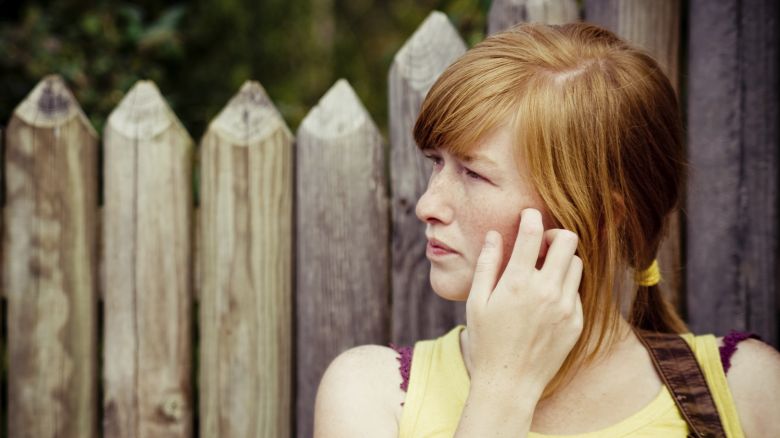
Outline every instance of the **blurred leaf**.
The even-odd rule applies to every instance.
[[[101,27],[100,19],[97,14],[91,13],[86,13],[82,18],[81,23],[81,27],[85,34],[90,36],[94,36],[99,34]]]

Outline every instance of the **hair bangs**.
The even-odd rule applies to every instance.
[[[422,150],[435,148],[445,150],[459,158],[464,158],[472,152],[483,136],[503,123],[516,105],[517,96],[507,93],[506,88],[496,87],[498,76],[507,72],[500,69],[491,69],[487,66],[478,66],[466,63],[461,59],[446,70],[435,83],[426,97],[414,127],[413,135],[418,147]]]

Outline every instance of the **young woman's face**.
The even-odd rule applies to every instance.
[[[430,281],[435,292],[445,299],[461,301],[467,298],[470,288],[476,263],[487,231],[494,230],[501,234],[503,241],[502,273],[511,254],[517,234],[521,211],[526,208],[537,208],[542,214],[545,229],[550,228],[553,223],[538,194],[532,187],[524,161],[516,159],[512,138],[513,130],[505,124],[485,136],[466,160],[459,159],[445,150],[431,149],[423,152],[433,163],[433,168],[426,191],[419,200],[416,207],[416,213],[419,219],[426,223],[426,236],[428,240],[426,255],[431,263]]]

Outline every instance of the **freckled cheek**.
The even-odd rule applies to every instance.
[[[502,272],[511,256],[515,241],[517,236],[520,219],[520,212],[507,214],[507,211],[491,211],[483,209],[482,210],[476,209],[482,213],[473,218],[471,230],[469,233],[473,238],[473,258],[472,263],[475,264],[484,243],[484,237],[489,230],[494,230],[500,233],[502,238],[502,257],[501,272]]]

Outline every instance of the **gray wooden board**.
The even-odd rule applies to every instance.
[[[536,22],[550,24],[559,24],[578,21],[580,14],[576,0],[493,0],[488,16],[488,36],[501,31],[506,30],[517,24],[525,22]]]
[[[423,100],[429,89],[444,69],[465,51],[465,45],[445,15],[434,10],[397,54],[389,72],[389,112],[393,232],[392,239],[393,268],[392,273],[393,306],[392,327],[392,338],[395,343],[411,345],[416,340],[440,336],[454,325],[465,321],[465,307],[463,303],[449,302],[437,296],[430,287],[429,277],[430,265],[425,256],[426,241],[425,234],[425,224],[416,217],[415,208],[416,202],[425,190],[431,169],[429,163],[419,151],[412,137],[412,130]]]
[[[383,146],[379,132],[347,81],[339,80],[309,113],[299,127],[297,137],[296,238],[297,416],[297,436],[303,438],[312,437],[314,399],[319,382],[326,367],[338,354],[351,347],[363,344],[386,344],[389,340],[389,218]]]
[[[680,41],[680,19],[682,6],[680,0],[634,0],[630,1],[614,0],[590,0],[585,3],[584,17],[585,21],[602,26],[614,32],[629,43],[648,51],[659,64],[674,87],[678,89]]]
[[[777,226],[778,80],[778,4],[771,0],[749,2],[693,0],[690,5],[690,25],[688,91],[688,138],[691,173],[688,195],[687,254],[688,315],[691,327],[696,331],[724,334],[730,329],[751,330],[777,347]]]

